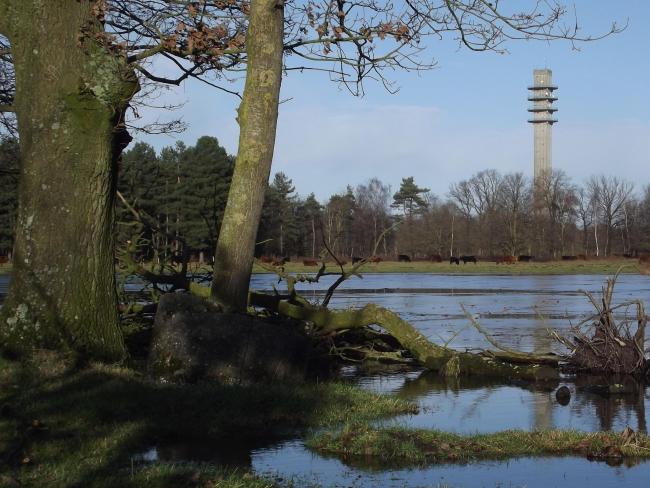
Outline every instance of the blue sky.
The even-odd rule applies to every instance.
[[[605,33],[613,21],[630,22],[625,32],[596,42],[581,44],[578,52],[567,42],[512,42],[507,45],[510,54],[474,53],[460,48],[452,39],[431,42],[427,53],[438,61],[437,69],[422,73],[397,73],[392,77],[400,87],[399,93],[392,95],[373,82],[367,84],[365,98],[355,98],[319,73],[291,74],[283,80],[282,96],[273,171],[285,171],[303,196],[313,191],[321,199],[376,176],[396,190],[402,177],[414,176],[417,183],[444,197],[451,183],[488,167],[504,172],[519,171],[532,176],[532,129],[527,122],[527,86],[531,84],[533,68],[552,68],[554,81],[558,86],[558,123],[553,128],[553,166],[565,170],[578,184],[591,174],[616,174],[636,183],[638,190],[650,181],[650,60],[647,49],[650,0],[580,0],[575,3],[583,33]],[[158,148],[175,143],[176,138],[191,144],[201,135],[215,136],[233,155],[237,148],[238,127],[234,115],[239,100],[195,81],[166,94],[165,100],[185,103],[176,114],[190,126],[182,135],[139,137]],[[169,116],[149,110],[143,113],[145,119]]]

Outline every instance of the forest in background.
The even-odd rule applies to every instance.
[[[289,177],[282,172],[276,173],[268,185],[257,240],[256,255],[317,257],[322,251],[325,243],[339,256],[368,256],[382,233],[392,227],[380,241],[377,253],[390,258],[404,253],[413,259],[468,254],[484,257],[525,254],[547,259],[580,254],[588,256],[637,255],[650,250],[650,185],[636,189],[632,183],[610,176],[593,176],[577,185],[563,171],[555,171],[535,188],[530,180],[521,173],[502,174],[490,168],[459,182],[452,183],[446,196],[437,196],[407,176],[396,189],[374,177],[320,202],[313,194],[301,196]],[[192,147],[180,142],[156,152],[151,145],[139,141],[123,153],[119,166],[118,190],[128,206],[118,199],[116,234],[121,245],[138,238],[138,254],[145,260],[167,260],[185,247],[194,260],[211,262],[227,197],[235,160],[214,137],[203,136]],[[15,139],[5,138],[0,144],[0,255],[10,255],[13,244],[18,173],[18,147]]]

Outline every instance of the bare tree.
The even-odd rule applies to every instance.
[[[587,184],[594,198],[594,202],[600,211],[605,229],[605,256],[611,255],[612,249],[612,237],[615,226],[621,218],[627,201],[635,186],[630,182],[622,180],[615,176],[602,176],[590,178]]]
[[[474,202],[474,198],[471,186],[467,180],[464,180],[458,183],[454,183],[450,185],[449,196],[453,204],[458,210],[464,219],[465,221],[465,234],[464,238],[465,246],[471,246],[471,229],[475,206]]]
[[[535,184],[535,204],[537,209],[536,216],[538,227],[538,236],[542,234],[541,241],[548,240],[548,245],[541,244],[541,248],[548,247],[551,253],[555,257],[564,252],[565,232],[567,226],[575,214],[576,196],[575,198],[576,189],[564,171],[560,170],[553,170],[550,174],[542,176]]]
[[[355,227],[364,229],[370,226],[370,231],[368,236],[362,236],[360,244],[357,247],[360,253],[366,255],[371,251],[372,244],[376,242],[383,229],[388,228],[390,202],[391,194],[391,190],[389,185],[384,185],[378,178],[371,178],[366,184],[358,185],[355,190],[356,208],[357,222]],[[382,245],[384,250],[384,254],[387,254],[386,234],[384,234],[382,240]]]
[[[588,243],[589,239],[589,228],[593,225],[594,221],[593,208],[594,202],[592,201],[592,197],[585,187],[581,187],[577,189],[576,196],[576,216],[581,228],[582,238],[582,250],[583,254],[588,255],[589,253],[589,247]]]
[[[518,255],[520,249],[522,244],[520,225],[530,205],[530,191],[528,183],[523,173],[512,173],[504,176],[500,186],[499,197],[500,207],[505,215],[505,222],[507,226],[507,234],[506,247],[510,255]]]

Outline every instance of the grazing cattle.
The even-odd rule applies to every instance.
[[[459,265],[460,263],[460,259],[457,257],[451,256],[450,259],[450,264],[454,264]]]
[[[465,265],[466,264],[469,262],[473,262],[475,264],[477,264],[477,259],[475,256],[471,255],[465,255],[460,257],[460,261],[461,259]]]
[[[0,256],[0,264],[5,264],[9,263],[9,259],[8,256]]]
[[[369,258],[369,261],[373,263],[378,263],[382,261],[382,258],[378,256],[373,256]]]
[[[411,262],[411,258],[407,255],[400,254],[399,256],[398,254],[398,261],[401,262]]]
[[[284,266],[285,262],[286,262],[284,258],[277,258],[273,260],[271,264],[274,266],[278,266],[279,267]]]
[[[508,255],[506,256],[502,256],[496,259],[496,264],[515,264],[517,261],[517,257],[512,255]]]
[[[564,255],[560,258],[564,261],[573,261],[578,260],[578,256],[572,255]]]
[[[302,261],[304,266],[318,266],[318,262],[315,260],[304,260]]]
[[[518,257],[518,261],[521,262],[528,262],[532,261],[534,257],[529,255],[519,255]]]
[[[363,258],[354,256],[352,258],[352,263],[355,264],[363,260]]]
[[[639,264],[650,264],[650,254],[644,254],[639,256]]]
[[[347,260],[340,260],[339,263],[341,265],[346,265],[348,263]]]
[[[579,254],[578,256],[577,254],[577,259],[580,260],[586,261],[587,260],[587,256],[584,254]]]
[[[429,261],[440,263],[442,262],[442,257],[438,254],[434,255],[430,255],[429,257]]]
[[[273,262],[275,259],[271,256],[264,255],[259,258],[259,261],[263,263],[273,263]]]

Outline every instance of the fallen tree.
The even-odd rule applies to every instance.
[[[456,376],[465,374],[536,380],[557,378],[559,374],[558,364],[550,365],[548,358],[540,358],[537,362],[531,356],[526,362],[517,356],[509,357],[503,352],[497,353],[486,351],[479,353],[462,352],[434,344],[409,323],[390,310],[371,303],[357,310],[331,310],[326,307],[310,305],[296,296],[287,296],[251,293],[250,298],[251,305],[266,309],[286,317],[308,322],[311,326],[314,333],[323,337],[347,330],[364,328],[375,325],[380,327],[393,337],[423,366],[449,376]]]
[[[323,256],[321,267],[315,275],[304,274],[290,275],[281,267],[272,267],[260,262],[260,266],[277,274],[280,281],[286,281],[288,291],[287,295],[250,292],[249,304],[288,318],[308,323],[312,334],[324,338],[333,338],[348,331],[378,326],[395,339],[421,365],[447,376],[478,375],[504,378],[537,380],[554,379],[558,377],[560,356],[550,354],[540,355],[521,353],[502,348],[497,351],[482,351],[477,353],[463,352],[432,343],[412,325],[390,310],[370,303],[357,310],[333,310],[328,308],[329,302],[338,286],[351,277],[360,275],[360,270],[370,259],[365,257],[346,270],[343,262],[332,252],[327,243],[322,242],[326,252],[333,259],[340,270],[328,273],[326,261]],[[337,277],[327,290],[321,304],[313,304],[297,293],[296,284],[300,282],[317,283],[323,276],[336,275]],[[367,347],[357,346],[353,349],[364,358],[396,360],[395,351],[378,351],[371,340]],[[372,255],[376,253],[377,247],[386,233],[392,230],[393,226],[382,233],[377,240]],[[332,341],[332,352],[339,353],[336,343]]]

